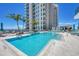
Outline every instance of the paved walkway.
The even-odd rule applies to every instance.
[[[46,55],[51,56],[79,56],[79,36],[72,35],[67,33],[61,33],[63,36],[61,40],[59,41],[52,41],[48,43],[50,44],[46,47],[49,47],[43,50],[45,51],[41,51],[43,52],[38,55],[48,56]]]
[[[0,41],[0,56],[15,56],[16,55],[6,44],[2,41]]]

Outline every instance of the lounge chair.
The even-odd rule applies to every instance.
[[[0,32],[0,37],[4,37],[3,32]]]

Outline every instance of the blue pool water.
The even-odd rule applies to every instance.
[[[29,36],[19,37],[21,38],[16,38],[8,39],[7,41],[9,42],[17,48],[26,54],[30,56],[34,56],[38,54],[46,45],[51,39],[54,40],[52,39],[57,39],[58,35],[54,33],[48,32],[46,33],[42,33],[34,34]]]

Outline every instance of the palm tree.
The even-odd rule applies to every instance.
[[[21,17],[21,19],[23,22],[23,28],[26,28],[24,27],[25,23],[28,23],[29,21],[30,20],[25,17]],[[35,26],[38,22],[36,20],[32,19],[32,21],[33,31],[35,31]]]
[[[25,24],[29,22],[29,20],[25,17],[21,17],[21,21],[23,21],[23,28],[25,28]]]
[[[21,19],[21,15],[19,14],[10,14],[6,17],[14,19],[16,21],[17,25],[18,31],[20,31],[19,24],[19,20]]]
[[[26,21],[25,17],[21,17],[21,21],[23,21],[23,29],[26,27],[24,26]]]
[[[34,19],[32,21],[33,31],[35,31],[35,25],[39,23]]]

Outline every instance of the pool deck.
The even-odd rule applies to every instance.
[[[39,54],[38,52],[38,56],[79,56],[79,36],[68,34],[70,33],[58,33],[60,34],[64,37],[61,38],[61,40],[56,40],[52,41],[54,40],[49,41],[49,42]],[[13,46],[11,46],[11,44],[6,42],[5,39],[6,38],[11,38],[14,36],[10,37],[0,38],[0,56],[28,56],[26,55]],[[26,34],[26,35],[30,35],[31,34]],[[15,35],[14,37],[16,37]],[[25,36],[25,35],[24,35],[24,36]]]
[[[0,56],[28,56],[22,52],[14,46],[10,44],[10,43],[5,40],[6,39],[10,38],[14,38],[18,36],[13,35],[15,36],[12,36],[0,37],[0,49],[1,47],[0,52]],[[29,34],[23,34],[25,35],[20,35],[22,36],[31,35]]]
[[[57,40],[53,41],[50,41],[48,45],[47,45],[39,55],[40,56],[79,56],[79,36],[72,35],[68,33],[59,33],[63,35],[63,36],[60,41],[55,41]]]

